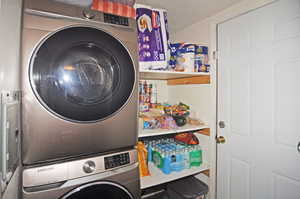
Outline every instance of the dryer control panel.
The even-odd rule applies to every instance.
[[[115,15],[104,13],[104,22],[113,24],[125,26],[129,26],[129,22],[128,18]]]
[[[130,163],[130,157],[128,152],[124,153],[111,156],[108,156],[104,158],[105,165],[105,169],[110,169],[121,166],[125,165]]]

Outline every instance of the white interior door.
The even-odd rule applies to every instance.
[[[226,144],[218,144],[217,199],[300,199],[300,153],[297,148],[300,138],[300,0],[280,0],[219,25],[218,30],[219,69],[218,80],[218,119],[225,121],[225,128],[218,128],[218,135],[226,138]]]

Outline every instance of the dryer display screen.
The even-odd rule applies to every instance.
[[[129,26],[129,23],[128,18],[114,15],[108,14],[104,14],[104,22],[118,25]]]
[[[129,153],[122,153],[124,154],[120,154],[112,156],[106,157],[104,158],[105,164],[105,169],[109,169],[125,165],[130,163],[130,158]]]

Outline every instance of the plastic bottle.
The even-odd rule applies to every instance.
[[[156,86],[156,84],[150,84],[151,91],[150,102],[152,104],[156,104],[157,102],[156,98],[157,100]]]
[[[149,142],[147,146],[148,156],[148,162],[152,162],[152,146]]]
[[[203,151],[201,146],[199,145],[197,145],[197,149],[199,152],[200,153],[199,156],[200,166],[203,162]]]
[[[202,163],[202,151],[200,147],[201,146],[193,146],[191,151],[190,154],[190,165],[191,167],[196,166],[200,166]]]
[[[188,148],[186,148],[188,147],[184,148],[183,153],[183,159],[184,165],[184,169],[189,169],[190,167],[190,156]]]
[[[172,173],[171,172],[171,159],[170,152],[165,152],[164,156],[163,157],[163,165],[162,169],[163,173],[168,174]]]
[[[175,149],[175,150],[172,151],[171,156],[171,164],[170,166],[172,171],[179,171],[183,170],[183,160],[182,155],[178,152],[179,151]]]
[[[162,168],[163,167],[162,162],[162,158],[160,152],[160,150],[156,150],[151,153],[153,154],[152,157],[154,165],[158,167],[158,168]]]

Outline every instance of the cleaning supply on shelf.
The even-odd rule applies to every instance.
[[[190,165],[191,167],[200,166],[202,163],[202,151],[200,146],[198,145],[193,145],[195,146],[191,146],[189,150],[190,150],[189,155],[190,153]]]
[[[143,142],[138,142],[137,147],[138,155],[139,167],[140,175],[141,177],[148,176],[150,175],[149,168],[148,170],[147,152],[146,148]]]
[[[160,150],[156,149],[154,149],[152,153],[152,158],[154,165],[158,167],[159,168],[163,168],[163,160]]]

